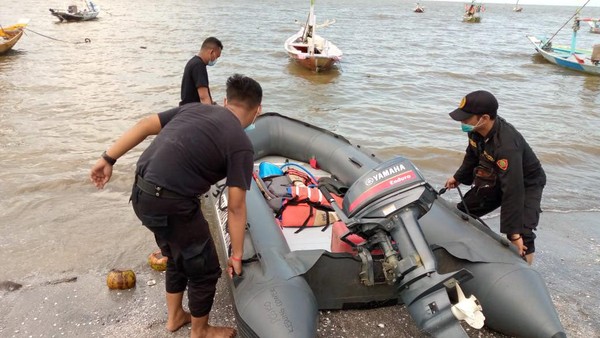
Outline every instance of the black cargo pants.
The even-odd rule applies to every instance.
[[[200,200],[196,198],[170,198],[158,197],[143,191],[134,183],[131,198],[133,208],[137,216],[146,227],[153,232],[157,243],[163,255],[168,257],[166,276],[166,292],[171,293],[184,292],[187,286],[190,314],[195,317],[201,317],[207,315],[210,311],[213,303],[216,290],[216,284],[222,272],[220,266],[214,243],[211,237],[207,222],[203,216],[200,206]]]
[[[544,186],[540,185],[525,187],[525,197],[524,201],[525,205],[524,212],[524,229],[521,235],[523,238],[523,244],[527,247],[526,254],[530,254],[535,252],[535,240],[536,236],[533,231],[537,228],[541,211],[541,199]],[[467,207],[469,214],[480,217],[491,212],[501,206],[502,200],[502,194],[499,183],[495,187],[489,188],[485,188],[473,187],[464,195],[463,200]],[[466,212],[464,205],[461,201],[457,206],[459,210]]]

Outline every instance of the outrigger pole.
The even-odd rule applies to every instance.
[[[586,2],[581,8],[577,9],[575,13],[558,29],[551,38],[546,41],[541,47],[543,50],[550,42],[566,25],[569,21],[579,14],[579,13],[590,1],[591,0],[587,0]],[[572,46],[574,43],[574,39],[575,41],[576,33],[574,29],[574,32],[572,40]],[[573,53],[573,46],[572,49],[571,53]]]

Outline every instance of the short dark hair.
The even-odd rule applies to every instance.
[[[249,77],[239,74],[234,74],[227,79],[226,86],[226,94],[227,100],[236,103],[245,105],[249,109],[255,108],[261,104],[262,98],[262,88],[257,81]]]
[[[223,50],[223,45],[220,40],[215,37],[207,37],[202,44],[201,49],[212,48],[217,48],[217,47]]]

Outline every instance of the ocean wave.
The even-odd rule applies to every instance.
[[[591,208],[587,209],[544,209],[543,212],[548,213],[558,213],[562,214],[579,213],[595,213],[600,212],[600,208]]]

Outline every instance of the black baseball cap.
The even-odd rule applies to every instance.
[[[469,118],[473,115],[479,115],[488,114],[493,118],[496,116],[498,107],[498,102],[494,95],[489,92],[483,90],[479,90],[470,93],[463,97],[458,108],[453,111],[449,114],[451,118],[457,121],[462,121]]]

